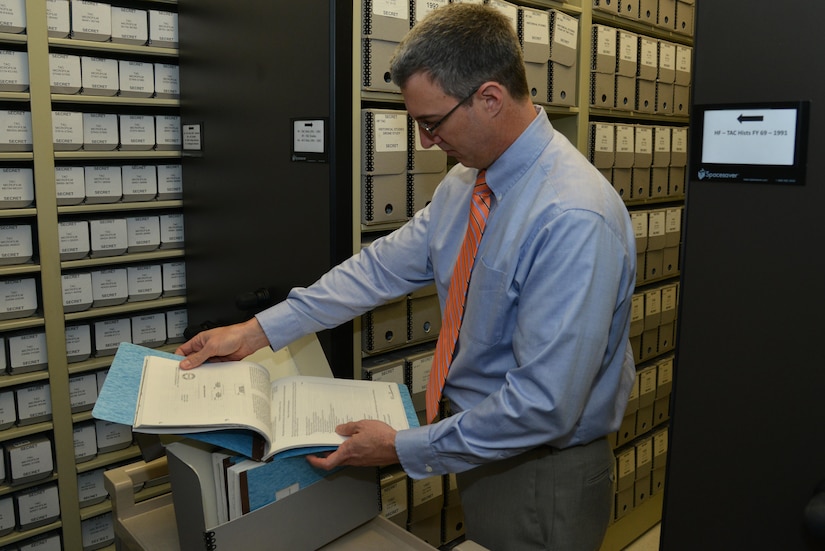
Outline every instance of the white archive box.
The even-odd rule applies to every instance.
[[[184,244],[184,233],[183,214],[176,213],[174,214],[166,214],[160,215],[161,242],[160,249],[183,248]]]
[[[162,345],[166,342],[167,332],[165,315],[162,313],[154,313],[131,317],[132,338],[132,342],[139,345],[154,348]]]
[[[167,262],[162,265],[163,281],[163,297],[184,295],[186,291],[186,277],[185,262],[181,261],[175,262]]]
[[[4,209],[9,208],[24,208],[30,206],[34,201],[34,186],[33,169],[24,167],[15,168],[0,168],[0,208]]]
[[[85,199],[86,195],[85,186],[85,172],[83,167],[75,166],[55,166],[55,183],[57,202],[57,206],[68,205],[76,205],[82,203]]]
[[[80,463],[91,460],[97,456],[97,442],[94,422],[77,423],[73,427],[73,445],[75,462]]]
[[[157,176],[158,200],[170,200],[182,198],[182,165],[157,165]]]
[[[28,53],[10,50],[0,50],[0,91],[17,92],[23,92],[29,90]]]
[[[91,307],[93,302],[92,283],[91,273],[85,272],[77,272],[75,273],[66,273],[61,276],[63,307],[64,312],[68,313],[82,311],[86,310]]]
[[[26,30],[27,23],[25,5],[25,0],[0,0],[0,28],[0,32],[16,34],[21,33]]]
[[[180,97],[179,65],[160,63],[154,63],[154,83],[155,97],[165,99],[174,99]]]
[[[33,146],[32,135],[32,121],[31,112],[27,111],[9,110],[0,110],[0,152],[25,152],[32,151]]]
[[[162,269],[160,265],[141,265],[137,266],[128,266],[127,271],[128,289],[130,302],[153,300],[161,296],[163,289]]]
[[[181,149],[181,136],[180,117],[172,115],[157,115],[155,118],[155,148],[158,150],[176,150]]]
[[[95,357],[114,355],[118,347],[121,342],[131,342],[131,326],[129,318],[122,318],[118,319],[112,319],[94,322],[94,331]]]
[[[32,259],[33,253],[32,225],[28,224],[14,224],[12,225],[0,225],[0,266],[5,265],[23,264],[27,263]]]
[[[125,253],[128,247],[128,235],[126,218],[115,218],[113,219],[102,219],[89,221],[91,257],[117,256]]]
[[[54,466],[53,462],[51,441],[44,437],[34,437],[29,439],[15,441],[6,447],[8,464],[9,478],[12,485],[36,481],[46,478],[52,474]]]
[[[104,482],[104,468],[99,468],[89,471],[79,473],[77,478],[78,492],[78,503],[81,508],[90,506],[104,501],[108,495]]]
[[[158,215],[154,216],[147,216],[129,217],[126,219],[127,223],[128,241],[127,252],[130,253],[151,251],[160,247],[160,220]]]
[[[149,10],[148,15],[148,23],[149,45],[154,47],[177,48],[178,44],[178,17],[177,13],[167,11],[155,10]]]
[[[50,420],[52,416],[50,386],[48,383],[29,385],[15,388],[15,392],[17,407],[17,423],[21,426],[34,424]],[[32,472],[32,469],[25,469],[20,474],[24,476]]]
[[[111,306],[121,304],[128,300],[128,277],[126,268],[113,268],[109,269],[97,270],[91,272],[92,279],[93,307]]]
[[[112,6],[111,11],[111,42],[116,43],[139,45],[146,44],[149,38],[148,29],[148,14],[146,10],[127,8]]]
[[[41,370],[47,367],[48,358],[46,346],[45,331],[36,331],[29,333],[15,335],[8,338],[9,353],[9,363],[8,370],[11,374],[24,373]]]
[[[14,495],[18,517],[18,526],[21,531],[29,530],[52,523],[60,517],[60,508],[57,484],[53,483],[19,492]]]
[[[91,356],[91,327],[87,324],[81,324],[79,325],[72,325],[66,326],[65,330],[67,353],[67,362],[74,363],[84,361]]]
[[[106,3],[83,0],[71,0],[71,37],[78,40],[101,41],[110,41],[112,32],[111,19],[111,5]]]
[[[46,7],[48,36],[54,38],[68,38],[71,28],[69,0],[46,0]]]
[[[81,56],[81,73],[82,93],[86,95],[115,96],[119,90],[118,61],[113,59],[101,58],[86,56]]]
[[[167,344],[183,342],[186,340],[184,334],[184,332],[188,325],[188,311],[184,308],[165,312],[167,332]]]
[[[88,113],[83,113],[83,149],[94,151],[113,151],[119,146],[118,116],[114,114]]]
[[[84,183],[85,187],[86,203],[90,204],[107,203],[112,203],[120,201],[122,197],[122,175],[120,166],[101,165],[103,166],[88,166],[84,167]]]
[[[82,149],[84,136],[83,131],[83,113],[79,112],[61,111],[52,111],[52,121],[53,143],[55,151],[76,151]]]
[[[0,430],[5,430],[12,427],[16,421],[16,407],[14,394],[13,390],[0,391]],[[3,454],[0,454],[0,465],[2,465],[2,481],[7,479],[6,467]],[[0,368],[5,368],[4,362],[0,362]],[[2,346],[2,339],[0,339],[0,346]]]
[[[122,200],[125,202],[136,202],[149,201],[153,199],[157,196],[157,171],[154,165],[122,165],[121,170],[123,195]]]
[[[119,116],[120,141],[122,150],[150,150],[154,148],[156,140],[155,121],[155,117],[150,115],[136,115],[134,114],[128,115],[123,114]]]
[[[82,259],[88,256],[90,252],[90,234],[88,221],[67,221],[58,223],[58,229],[60,256],[61,261]]]
[[[23,278],[19,279],[6,279],[0,280],[0,320],[7,320],[24,318],[33,315],[38,306],[37,297],[37,290],[36,283],[34,278]]]
[[[52,93],[59,94],[76,94],[80,92],[82,85],[82,77],[80,56],[67,54],[49,53],[50,80],[50,89]]]
[[[111,545],[115,543],[114,524],[114,520],[112,512],[108,512],[85,519],[81,521],[81,534],[83,551],[95,551]]]
[[[119,60],[118,64],[119,68],[119,84],[120,96],[133,97],[151,97],[154,93],[154,64],[146,62]]]
[[[26,539],[19,546],[19,551],[62,551],[62,544],[60,534],[55,532],[49,532]]]
[[[107,453],[129,447],[133,440],[130,426],[106,421],[95,420],[98,449],[99,453]]]

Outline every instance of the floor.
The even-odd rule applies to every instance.
[[[657,524],[624,549],[623,551],[659,551],[660,531],[660,525]]]

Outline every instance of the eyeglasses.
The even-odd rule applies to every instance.
[[[459,102],[448,112],[444,116],[434,123],[430,124],[418,121],[418,125],[430,135],[432,136],[435,130],[440,126],[462,105],[472,98],[475,93],[480,89],[477,87],[467,96]]]

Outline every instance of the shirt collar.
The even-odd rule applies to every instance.
[[[517,183],[524,174],[533,164],[552,138],[554,130],[543,108],[535,105],[536,117],[524,131],[487,170],[487,183],[498,200]]]

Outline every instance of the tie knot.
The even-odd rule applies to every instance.
[[[478,195],[487,196],[491,194],[491,191],[487,184],[486,179],[486,169],[483,169],[478,173],[474,189],[474,193]]]

